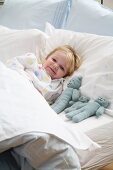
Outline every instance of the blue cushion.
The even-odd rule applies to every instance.
[[[66,29],[78,32],[84,32],[94,34],[102,35],[113,36],[113,10],[105,7],[95,0],[72,0],[72,4],[71,8],[67,22],[65,26],[65,30]]]
[[[0,16],[3,16],[1,17],[0,18],[0,25],[15,29],[23,29],[36,28],[44,31],[45,27],[45,23],[48,22],[55,26],[57,28],[59,28],[63,26],[68,16],[70,8],[70,4],[71,0],[5,0],[5,1],[4,5],[0,8]]]

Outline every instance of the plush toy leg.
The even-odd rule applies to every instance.
[[[72,119],[73,122],[77,123],[89,117],[89,115],[84,111],[78,114],[73,116]]]
[[[71,99],[71,97],[73,92],[73,88],[68,88],[64,90],[61,95],[56,101],[52,106],[51,104],[51,108],[57,113],[60,113],[61,112],[66,108],[68,104]]]
[[[68,113],[77,109],[79,109],[84,106],[86,105],[86,103],[78,102],[75,103],[70,107],[64,110],[66,114],[67,113]]]
[[[72,121],[76,123],[77,123],[85,119],[94,115],[95,115],[95,111],[90,112],[90,110],[85,110],[83,107],[83,111],[81,111],[77,114],[76,114],[72,117]],[[80,110],[79,108],[78,112]],[[81,109],[82,109],[82,108],[81,107]]]
[[[81,108],[78,110],[74,110],[70,112],[67,113],[66,116],[68,119],[72,119],[73,117],[81,112],[85,111],[83,110],[85,109]]]

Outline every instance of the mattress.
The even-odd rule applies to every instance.
[[[96,170],[112,162],[113,162],[113,118],[108,115],[105,114],[103,115],[99,118],[98,119],[94,116],[87,119],[79,123],[73,123],[70,121],[65,117],[65,113],[61,112],[63,113],[59,114],[62,119],[67,122],[68,126],[69,126],[74,130],[79,129],[79,130],[84,132],[94,141],[98,143],[101,147],[101,149],[97,151],[94,157],[89,161],[86,164],[82,165],[82,170]]]

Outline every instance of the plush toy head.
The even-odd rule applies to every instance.
[[[71,79],[67,85],[67,87],[75,89],[79,89],[81,85],[82,77],[80,75],[79,77],[75,77]]]
[[[110,104],[110,103],[107,99],[100,97],[98,97],[95,101],[101,105],[99,106],[104,106],[102,107],[107,108]]]

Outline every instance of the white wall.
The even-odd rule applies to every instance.
[[[104,0],[104,6],[106,6],[113,9],[113,0]]]
[[[102,4],[105,6],[113,9],[113,0],[103,0],[104,3]],[[96,0],[99,1],[101,4],[101,0]]]

